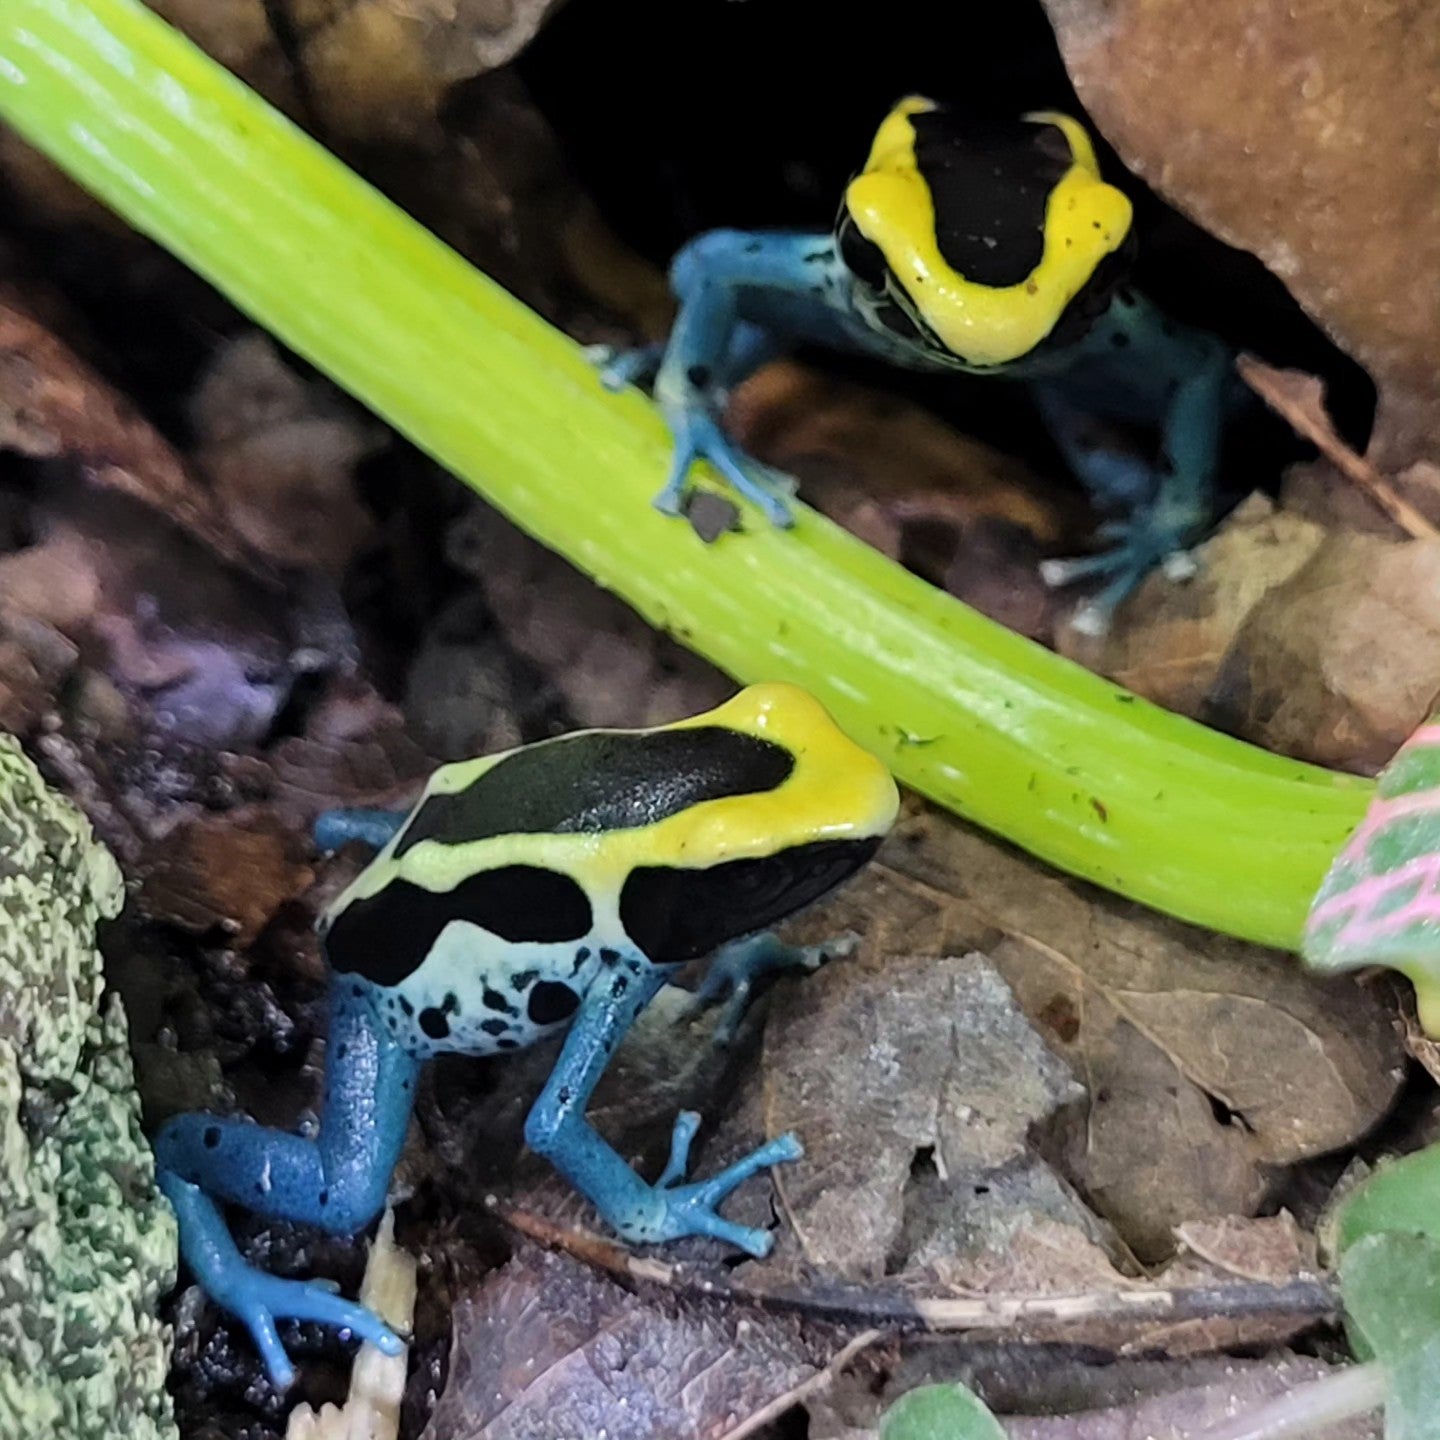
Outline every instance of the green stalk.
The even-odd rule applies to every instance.
[[[1310,899],[1371,793],[1368,783],[1274,757],[1156,708],[992,623],[907,573],[810,511],[786,534],[746,513],[746,531],[709,546],[648,503],[665,472],[670,438],[652,405],[638,393],[606,394],[577,347],[416,224],[136,0],[0,0],[0,115],[128,221],[185,260],[252,316],[525,528],[692,647],[740,679],[787,678],[817,693],[849,731],[921,792],[1064,869],[1170,913],[1249,939],[1295,948]]]

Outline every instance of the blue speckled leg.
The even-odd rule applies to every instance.
[[[716,1026],[713,1038],[716,1045],[727,1045],[733,1040],[751,1001],[756,984],[768,975],[788,971],[812,972],[829,960],[851,953],[858,942],[855,934],[846,934],[820,944],[799,947],[783,943],[772,933],[768,932],[726,944],[712,957],[703,981],[695,993],[689,1011],[697,1010],[724,1000],[724,1009]]]
[[[285,1389],[294,1375],[275,1328],[278,1318],[311,1319],[353,1332],[396,1354],[401,1342],[375,1314],[339,1296],[323,1281],[302,1282],[270,1276],[246,1264],[231,1239],[215,1201],[234,1203],[262,1215],[311,1224],[336,1234],[354,1234],[382,1210],[390,1177],[405,1139],[419,1064],[396,1044],[376,1019],[366,989],[347,980],[333,983],[321,1124],[314,1139],[261,1127],[248,1121],[195,1113],[174,1117],[155,1138],[159,1183],[178,1213],[182,1255],[209,1296],[246,1322],[275,1385]]]
[[[774,1239],[767,1231],[741,1226],[720,1216],[717,1207],[727,1195],[749,1177],[772,1165],[799,1157],[802,1149],[794,1135],[780,1136],[709,1180],[682,1184],[699,1118],[694,1112],[681,1112],[675,1125],[669,1162],[654,1185],[644,1182],[585,1120],[585,1108],[608,1060],[630,1026],[668,978],[668,971],[634,955],[622,958],[609,977],[598,977],[583,1001],[550,1079],[526,1121],[526,1140],[595,1205],[600,1214],[622,1237],[633,1242],[651,1243],[692,1235],[707,1235],[722,1239],[758,1257],[768,1254]]]
[[[313,829],[315,844],[320,851],[327,853],[337,850],[350,841],[359,841],[378,851],[390,841],[403,825],[410,812],[373,809],[337,809],[324,812],[316,819]]]

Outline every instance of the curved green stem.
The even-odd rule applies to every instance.
[[[129,221],[175,252],[255,318],[524,527],[692,647],[741,679],[787,678],[812,690],[909,785],[1054,864],[1167,912],[1241,936],[1294,949],[1310,899],[1371,792],[1367,783],[1275,757],[1165,712],[985,620],[808,511],[790,533],[770,529],[747,511],[745,532],[710,546],[648,504],[665,471],[670,439],[654,408],[639,394],[607,395],[577,347],[424,230],[135,0],[4,0],[0,5],[0,115]]]

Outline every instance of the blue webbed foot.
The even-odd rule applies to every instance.
[[[684,1017],[724,1001],[724,1008],[713,1033],[713,1042],[722,1047],[732,1042],[752,1001],[755,985],[767,975],[788,971],[811,973],[830,960],[854,953],[859,938],[850,932],[818,944],[803,946],[786,945],[769,933],[728,944],[713,956],[703,981],[681,1012]]]
[[[288,1319],[318,1322],[376,1345],[385,1354],[396,1355],[402,1352],[404,1341],[370,1309],[341,1296],[335,1283],[325,1280],[301,1281],[271,1276],[246,1263],[230,1238],[217,1209],[199,1187],[161,1168],[156,1180],[175,1210],[181,1227],[182,1251],[210,1298],[241,1320],[250,1332],[270,1379],[278,1390],[286,1390],[295,1378],[295,1370],[279,1337],[277,1322]]]
[[[794,1134],[778,1136],[710,1179],[682,1184],[688,1168],[689,1150],[700,1125],[700,1115],[686,1110],[676,1118],[668,1163],[650,1191],[663,1207],[657,1218],[640,1224],[626,1238],[648,1241],[674,1239],[692,1235],[710,1236],[734,1245],[759,1259],[769,1254],[774,1240],[770,1232],[729,1221],[717,1213],[719,1204],[743,1182],[770,1166],[800,1158],[804,1151]]]
[[[1196,542],[1202,522],[1191,519],[1170,523],[1158,522],[1154,513],[1143,513],[1133,519],[1109,522],[1099,528],[1098,535],[1114,543],[1094,555],[1041,561],[1041,576],[1049,586],[1058,587],[1084,580],[1104,580],[1102,588],[1078,607],[1070,623],[1081,634],[1097,636],[1107,634],[1118,606],[1158,567],[1171,580],[1180,581],[1193,577],[1199,567],[1186,545]]]
[[[713,417],[701,411],[687,409],[669,415],[675,446],[668,481],[652,502],[663,514],[682,515],[691,467],[699,460],[709,461],[737,492],[757,506],[773,525],[787,529],[795,523],[790,503],[796,488],[793,479],[744,455]]]

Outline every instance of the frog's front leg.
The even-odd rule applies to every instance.
[[[419,1063],[396,1044],[376,1017],[367,986],[339,980],[332,983],[324,1097],[319,1130],[313,1139],[257,1126],[249,1121],[196,1113],[176,1116],[162,1128],[155,1140],[159,1184],[177,1211],[182,1255],[208,1295],[247,1324],[274,1383],[284,1389],[294,1374],[277,1333],[277,1319],[308,1319],[351,1331],[395,1354],[401,1341],[374,1313],[335,1294],[323,1281],[300,1282],[267,1275],[244,1262],[228,1232],[215,1201],[230,1202],[262,1215],[310,1224],[336,1234],[353,1234],[379,1214],[407,1129]]]
[[[655,394],[676,442],[669,477],[654,503],[665,513],[680,513],[692,465],[703,458],[713,464],[737,491],[756,504],[776,526],[794,523],[789,501],[795,487],[788,478],[749,457],[726,435],[719,420],[728,390],[780,351],[788,321],[805,311],[823,326],[837,263],[831,238],[822,234],[776,234],[719,230],[697,237],[678,254],[671,268],[671,284],[680,306],[656,376]]]
[[[1043,562],[1042,573],[1048,584],[1061,585],[1092,577],[1108,582],[1078,609],[1072,623],[1083,633],[1104,634],[1117,607],[1156,566],[1163,566],[1177,579],[1193,573],[1194,565],[1186,551],[1203,533],[1213,514],[1215,474],[1232,381],[1229,352],[1210,337],[1187,336],[1186,371],[1169,385],[1160,426],[1160,446],[1149,484],[1144,483],[1146,467],[1138,460],[1086,442],[1076,408],[1067,401],[1061,389],[1036,388],[1054,436],[1079,478],[1096,498],[1129,505],[1129,514],[1100,528],[1110,547],[1092,556]]]
[[[675,967],[659,967],[634,953],[624,955],[596,980],[585,997],[550,1079],[526,1121],[526,1141],[593,1203],[602,1216],[624,1239],[648,1244],[695,1234],[725,1240],[758,1257],[768,1254],[774,1239],[767,1231],[738,1225],[718,1215],[719,1203],[749,1177],[777,1163],[800,1157],[801,1147],[793,1135],[780,1136],[708,1180],[682,1184],[699,1118],[694,1112],[681,1112],[676,1121],[669,1164],[654,1184],[643,1181],[585,1120],[586,1105],[614,1049]]]
[[[686,1014],[723,1001],[725,1005],[714,1031],[714,1043],[727,1046],[734,1038],[749,1007],[756,985],[768,976],[789,972],[811,973],[830,960],[853,953],[859,938],[851,932],[817,944],[802,946],[786,944],[770,931],[725,944],[711,959],[704,978],[686,1009]]]

